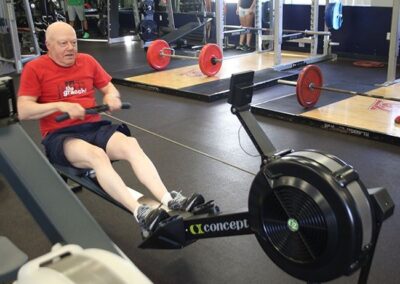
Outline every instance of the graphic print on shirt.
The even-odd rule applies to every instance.
[[[66,81],[64,82],[64,86],[60,86],[59,89],[59,98],[62,99],[73,96],[78,95],[83,95],[87,94],[87,89],[85,85],[84,81],[76,81],[72,80],[70,81]]]

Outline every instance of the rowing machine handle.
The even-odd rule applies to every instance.
[[[85,114],[96,114],[107,111],[109,110],[109,106],[105,104],[97,106],[91,108],[87,108],[85,111]],[[57,116],[55,119],[57,122],[61,122],[66,120],[70,118],[69,114],[65,112]],[[131,104],[127,102],[123,102],[121,106],[121,109],[129,109],[131,108]]]

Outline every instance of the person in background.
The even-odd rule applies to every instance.
[[[205,202],[202,195],[195,193],[188,197],[183,196],[180,192],[174,191],[169,192],[160,177],[153,163],[144,152],[135,138],[130,136],[129,130],[126,125],[114,124],[106,120],[102,120],[100,115],[85,115],[85,109],[96,105],[95,92],[97,88],[103,95],[103,103],[109,106],[110,111],[120,110],[121,106],[120,94],[111,81],[111,77],[91,55],[77,52],[77,40],[75,31],[69,24],[62,22],[55,22],[46,29],[46,45],[48,49],[48,53],[39,57],[25,65],[21,76],[18,94],[18,116],[20,120],[39,119],[43,145],[49,161],[54,164],[84,169],[94,169],[100,186],[112,197],[131,211],[141,228],[143,236],[148,236],[157,226],[161,221],[169,217],[168,213],[160,207],[151,207],[139,203],[112,165],[111,160],[122,160],[127,161],[137,178],[156,198],[162,204],[172,210],[190,211],[196,206]],[[62,113],[68,113],[71,119],[63,122],[56,122],[55,117]]]
[[[254,23],[255,7],[256,1],[254,0],[238,0],[236,13],[239,17],[241,27],[253,27]],[[244,34],[240,34],[239,43],[239,44],[236,48],[236,49],[246,51],[251,51],[251,46],[250,48],[252,37],[252,33],[251,32]]]
[[[75,20],[77,15],[81,23],[81,26],[83,30],[82,38],[87,39],[91,36],[89,35],[88,30],[88,25],[84,12],[84,0],[66,0],[67,4],[67,9],[69,22],[72,27],[76,26],[75,25]]]

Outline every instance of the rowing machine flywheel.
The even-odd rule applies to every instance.
[[[329,281],[341,276],[350,274],[359,268],[362,259],[369,250],[375,228],[374,213],[367,190],[354,169],[343,161],[332,155],[313,150],[289,151],[285,154],[276,157],[262,168],[253,181],[249,196],[249,205],[250,223],[260,245],[273,262],[286,272],[296,278],[310,282],[322,282]]]

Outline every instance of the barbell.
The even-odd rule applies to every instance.
[[[309,65],[302,69],[302,70],[299,74],[297,81],[279,80],[278,79],[278,83],[287,85],[296,86],[296,96],[298,101],[300,105],[306,108],[310,108],[314,106],[318,101],[321,93],[321,90],[339,93],[377,98],[389,100],[396,101],[400,102],[400,98],[388,97],[377,95],[342,89],[334,88],[323,86],[323,76],[321,70],[318,66],[314,65]]]
[[[213,76],[218,73],[222,65],[223,57],[222,51],[218,45],[214,44],[207,44],[202,48],[198,57],[192,56],[179,55],[175,54],[175,50],[169,46],[169,45],[166,41],[158,39],[152,42],[148,48],[146,56],[148,64],[155,70],[162,70],[166,68],[169,64],[171,58],[193,59],[197,59],[199,64],[200,69],[203,74],[207,76]]]

